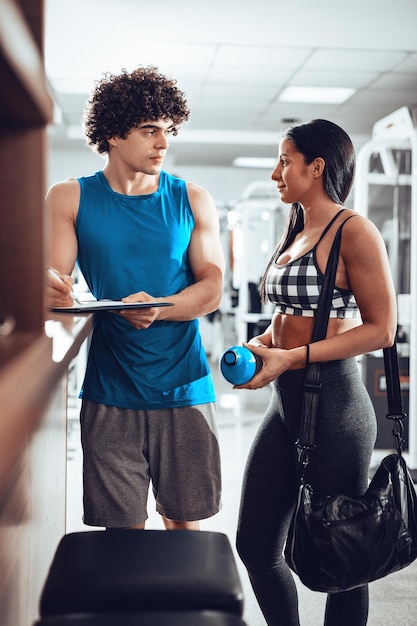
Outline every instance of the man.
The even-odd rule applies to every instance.
[[[71,306],[72,271],[76,261],[94,297],[137,302],[170,301],[174,306],[100,313],[95,323],[81,397],[81,435],[84,458],[84,524],[112,528],[145,528],[147,497],[151,481],[158,511],[167,529],[199,529],[199,521],[219,512],[221,483],[213,384],[196,319],[217,309],[222,298],[224,266],[216,207],[210,194],[200,187],[170,175],[161,169],[169,146],[169,138],[190,115],[185,98],[175,83],[151,67],[141,67],[130,73],[124,70],[120,75],[107,74],[96,85],[86,109],[84,125],[89,145],[107,158],[105,167],[93,176],[57,183],[48,191],[46,203],[52,219],[51,267],[59,273],[62,283],[47,275],[48,302],[52,306]]]

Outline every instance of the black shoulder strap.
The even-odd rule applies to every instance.
[[[320,363],[308,363],[306,370],[306,376],[304,386],[304,393],[302,413],[298,437],[295,445],[298,453],[298,458],[303,467],[307,466],[309,459],[309,451],[315,447],[315,432],[320,391],[322,385],[320,381]],[[336,233],[328,259],[323,286],[321,291],[311,339],[312,343],[325,338],[327,330],[337,268],[343,227],[348,220],[355,215],[350,215],[339,227]]]
[[[341,242],[342,230],[347,221],[355,215],[351,215],[344,220],[337,230],[327,262],[323,285],[320,293],[317,312],[315,318],[311,341],[311,343],[324,339],[326,335],[335,281]],[[341,210],[335,217],[329,225],[329,227],[334,220],[341,212]]]
[[[329,230],[340,214],[346,210],[343,208],[337,212],[331,220],[327,225],[323,231],[319,239],[316,244],[316,246],[318,245]]]

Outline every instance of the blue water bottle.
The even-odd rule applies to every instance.
[[[220,369],[223,376],[226,380],[234,385],[241,385],[247,383],[258,372],[262,365],[261,359],[252,352],[247,348],[243,346],[233,346],[224,352],[220,362]]]

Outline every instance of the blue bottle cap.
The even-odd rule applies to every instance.
[[[237,362],[238,358],[236,353],[234,351],[230,350],[228,350],[224,355],[224,362],[228,365],[233,365]]]

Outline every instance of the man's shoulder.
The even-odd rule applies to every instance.
[[[48,191],[47,198],[69,198],[73,196],[79,196],[80,190],[80,186],[78,180],[75,178],[69,178],[69,179],[55,183],[50,187]]]
[[[93,183],[100,180],[100,172],[97,172],[94,174],[81,177],[70,177],[65,180],[62,180],[51,185],[50,190],[61,192],[69,191],[74,190],[79,190],[84,184]]]
[[[181,190],[186,193],[189,201],[193,210],[199,206],[197,205],[208,203],[213,204],[213,199],[208,190],[198,184],[186,180],[177,176],[170,174],[165,171],[161,171],[163,187],[170,187],[171,189],[176,188]]]
[[[198,202],[204,201],[206,202],[212,200],[212,197],[208,190],[197,184],[192,182],[186,182],[186,188],[191,204],[193,201]]]

